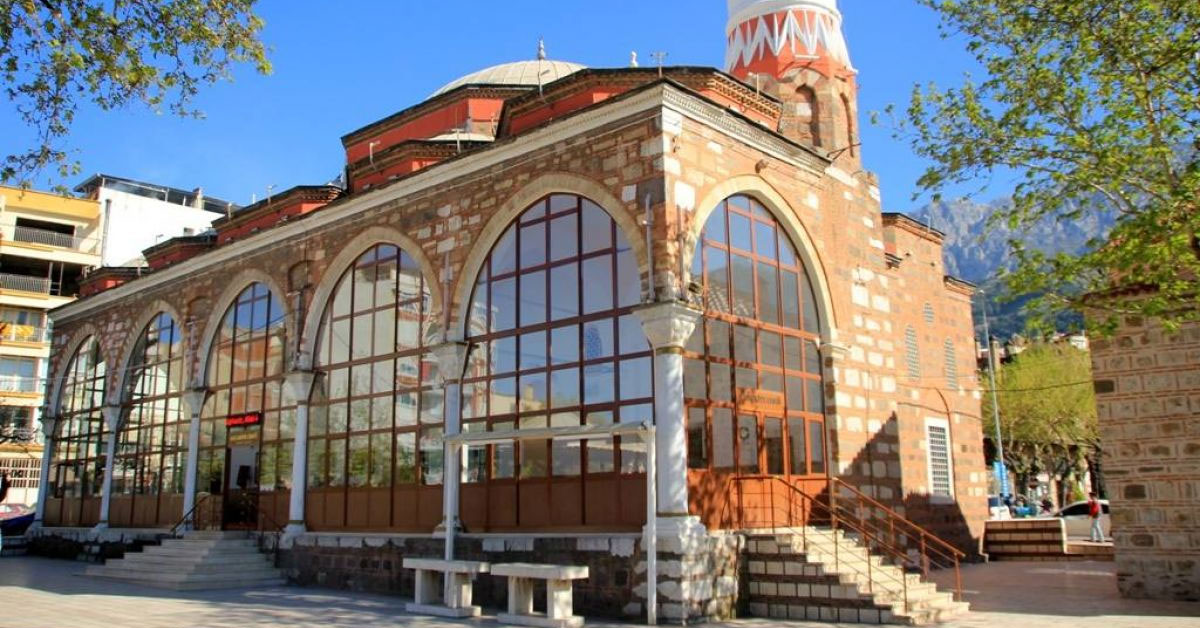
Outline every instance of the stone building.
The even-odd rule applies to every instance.
[[[808,523],[819,501],[845,498],[871,511],[910,519],[973,554],[986,512],[986,479],[974,372],[970,285],[944,275],[940,233],[902,215],[881,212],[876,178],[863,170],[857,132],[856,85],[834,0],[760,2],[731,0],[726,71],[700,67],[593,69],[543,58],[498,66],[453,81],[428,99],[345,135],[346,187],[299,186],[214,222],[214,232],[162,243],[144,252],[152,272],[134,279],[119,268],[94,272],[84,299],[55,311],[55,389],[44,426],[55,447],[43,463],[52,487],[39,508],[44,534],[94,526],[107,530],[164,529],[186,517],[192,526],[285,525],[294,579],[390,592],[408,588],[398,556],[439,553],[445,530],[457,531],[462,555],[566,561],[591,565],[594,576],[575,587],[587,612],[618,616],[643,614],[646,589],[640,542],[650,493],[663,564],[661,614],[678,619],[727,615],[739,598],[741,530]],[[256,508],[232,508],[252,494]]]
[[[1092,339],[1091,350],[1106,486],[1111,504],[1112,532],[1120,591],[1130,597],[1200,600],[1200,511],[1197,507],[1200,483],[1200,324],[1188,323],[1172,333],[1153,321],[1128,318],[1112,338]]]

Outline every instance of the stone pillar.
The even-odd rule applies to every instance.
[[[97,529],[107,528],[111,497],[112,485],[112,478],[117,441],[119,436],[121,409],[120,405],[104,405],[101,410],[108,433],[106,448],[105,468],[102,484],[99,520],[95,527]]]
[[[290,540],[306,531],[305,519],[306,473],[309,418],[309,400],[316,377],[316,373],[309,371],[295,371],[286,373],[283,392],[285,405],[295,404],[295,422],[292,479],[289,507],[289,519],[285,528],[285,538]]]
[[[42,527],[48,492],[51,481],[51,464],[57,427],[60,420],[56,418],[43,416],[41,429],[44,437],[43,450],[39,480],[39,485],[35,516],[32,527],[36,529]]]
[[[444,389],[444,435],[447,437],[459,434],[461,430],[461,397],[460,382],[467,357],[469,345],[461,341],[449,341],[430,348],[438,363],[438,374]],[[461,447],[453,446],[448,442],[444,444],[443,477],[443,508],[444,514],[442,526],[446,531],[448,541],[446,545],[447,560],[452,558],[452,534],[458,529],[459,491],[463,470]]]
[[[200,415],[208,393],[206,388],[191,388],[183,394],[184,403],[187,407],[190,417],[187,454],[185,470],[185,484],[182,511],[181,516],[188,517],[183,526],[184,530],[191,529],[194,522],[194,515],[192,511],[195,506],[199,441],[200,435]]]
[[[704,531],[697,517],[689,516],[687,482],[687,441],[683,383],[683,346],[692,333],[701,315],[700,311],[680,301],[661,301],[640,306],[634,310],[641,320],[646,337],[654,351],[654,392],[657,491],[658,536],[669,536],[676,533]]]

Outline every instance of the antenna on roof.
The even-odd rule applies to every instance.
[[[658,72],[660,79],[663,75],[663,68],[664,62],[669,53],[665,52],[659,51],[657,52],[652,52],[650,57],[654,58],[657,63],[658,67]]]
[[[545,47],[544,38],[539,37],[538,44],[537,57],[536,55],[537,60],[543,60],[547,59]]]
[[[638,56],[636,51],[631,51],[630,56],[629,68],[639,68]]]

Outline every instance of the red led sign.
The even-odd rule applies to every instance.
[[[260,423],[262,418],[262,413],[257,411],[243,414],[228,416],[225,420],[226,427],[235,427],[256,425]]]

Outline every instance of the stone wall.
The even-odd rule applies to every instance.
[[[1129,317],[1112,338],[1092,341],[1092,357],[1105,479],[1111,504],[1112,525],[1120,591],[1128,597],[1200,600],[1200,324],[1190,323],[1171,333],[1155,323]]]
[[[582,534],[573,536],[493,535],[463,535],[456,541],[456,558],[466,560],[587,565],[590,577],[574,582],[575,611],[584,616],[631,620],[645,620],[646,562],[639,535]],[[282,551],[282,564],[291,583],[411,597],[414,589],[414,572],[401,566],[405,557],[442,557],[443,543],[440,537],[369,534],[307,534]],[[713,534],[681,542],[663,537],[658,560],[659,617],[665,622],[726,619],[737,615],[742,570],[739,566],[744,540],[739,534]],[[495,609],[507,607],[506,578],[484,575],[475,580],[473,592],[475,603]]]

